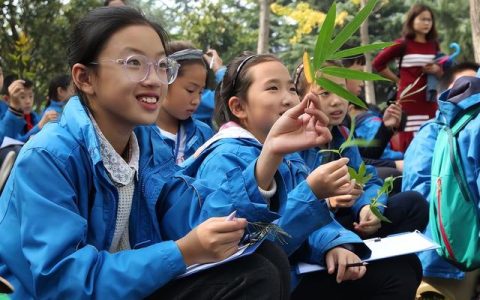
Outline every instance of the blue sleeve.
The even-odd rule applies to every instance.
[[[332,221],[327,225],[312,233],[308,239],[308,248],[306,260],[308,262],[323,265],[325,264],[324,260],[327,252],[336,247],[346,244],[350,244],[354,246],[354,252],[362,259],[369,257],[371,252],[361,239],[361,238],[351,231],[344,228],[336,221]]]
[[[9,196],[2,197],[3,203],[0,207],[5,215],[0,224],[4,237],[6,232],[11,232],[8,241],[18,238],[18,245],[8,250],[2,249],[12,245],[0,245],[2,259],[35,298],[42,299],[108,299],[137,299],[146,297],[186,270],[180,251],[175,242],[169,241],[159,243],[140,249],[123,251],[113,254],[88,244],[87,238],[91,226],[96,226],[80,215],[76,202],[81,200],[77,197],[78,190],[83,186],[76,186],[63,164],[47,152],[35,149],[28,149],[19,159],[14,170],[12,186]],[[13,256],[24,256],[28,264],[11,262],[4,256],[5,252]],[[15,231],[7,228],[12,225],[19,225],[18,237],[13,237]],[[54,187],[45,187],[45,183],[55,183]],[[34,169],[31,161],[36,161]]]
[[[405,152],[404,162],[402,184],[402,191],[418,191],[425,199],[429,199],[430,188],[431,184],[431,169],[432,157],[438,132],[438,126],[433,121],[424,125],[416,135]]]
[[[376,197],[378,191],[383,184],[383,182],[377,175],[376,169],[370,165],[366,165],[367,173],[372,174],[372,178],[368,181],[364,187],[364,191],[362,195],[358,198],[352,208],[354,212],[357,217],[362,207],[369,205],[372,198]],[[343,153],[343,156],[350,159],[348,165],[356,170],[359,170],[360,165],[363,161],[361,157],[357,147],[348,147]],[[379,199],[379,203],[386,204],[387,200],[387,195],[382,195]],[[379,210],[383,213],[384,207],[379,206]]]
[[[223,67],[219,68],[215,74],[215,80],[218,85],[221,81],[222,81],[227,69],[224,65]]]
[[[279,203],[279,212],[280,217],[276,223],[292,237],[286,239],[287,243],[281,245],[288,255],[292,254],[308,237],[311,232],[333,221],[325,201],[316,197],[305,180],[306,173],[300,172],[301,168],[296,169],[296,162],[291,162],[288,169],[288,173],[299,178],[285,178],[281,176],[282,172],[278,172],[275,179],[277,183],[277,192],[276,199]],[[252,165],[247,162],[255,162],[257,157],[256,153],[251,153],[250,157],[246,152],[239,155],[239,153],[226,152],[219,155],[211,155],[204,161],[199,169],[198,176],[205,179],[211,184],[218,185],[223,174],[228,174],[232,169],[237,168],[244,169]],[[259,213],[272,214],[263,200],[261,203],[252,203],[245,206],[248,209],[253,209]],[[209,211],[210,216],[216,214],[217,206],[212,207],[209,202],[203,204]],[[246,212],[246,218],[252,222],[251,212]],[[284,170],[286,165],[280,166]],[[229,202],[229,199],[222,199]]]
[[[376,117],[373,116],[366,118],[363,121],[356,125],[355,131],[355,135],[359,138],[365,139],[369,141],[371,141],[375,136],[383,121],[380,117]]]
[[[25,120],[21,117],[19,117],[12,113],[12,112],[8,110],[0,121],[0,135],[1,141],[4,137],[8,137],[19,140],[22,136],[22,132],[26,124]]]
[[[221,185],[213,186],[211,181],[197,179],[184,175],[181,171],[177,172],[161,192],[160,197],[163,200],[158,202],[156,207],[162,237],[174,240],[181,238],[193,228],[210,217],[226,216],[236,210],[239,217],[245,218],[252,222],[271,222],[278,218],[278,214],[270,211],[267,204],[260,193],[254,174],[256,161],[253,161],[244,171],[237,167],[222,175]],[[147,188],[153,189],[154,184],[148,184]]]

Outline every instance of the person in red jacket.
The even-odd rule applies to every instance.
[[[427,100],[426,86],[427,84],[427,75],[432,74],[438,77],[442,76],[442,69],[434,60],[436,55],[439,51],[439,45],[437,39],[437,34],[433,12],[429,7],[421,4],[416,4],[409,11],[403,27],[402,35],[401,39],[396,40],[396,44],[381,51],[375,58],[373,62],[373,68],[383,76],[395,82],[398,87],[397,100],[401,105],[403,110],[407,115],[407,123],[404,131],[399,132],[397,136],[392,141],[392,145],[395,150],[405,151],[412,139],[415,133],[425,121],[434,117],[437,106],[435,99]],[[399,77],[388,67],[388,63],[399,58]],[[411,84],[414,84],[410,90],[402,96],[402,92]]]

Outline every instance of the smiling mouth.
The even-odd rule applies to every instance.
[[[143,102],[149,104],[155,104],[159,101],[159,97],[152,97],[140,96],[142,97],[137,97],[137,100],[141,102]]]

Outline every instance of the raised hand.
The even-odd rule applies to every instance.
[[[42,129],[45,124],[51,121],[53,121],[57,119],[58,117],[58,113],[55,111],[52,110],[45,112],[38,124],[39,128]]]
[[[238,249],[238,245],[244,233],[244,230],[247,225],[247,219],[239,218],[229,221],[224,217],[216,217],[207,220],[199,225],[182,238],[176,241],[177,244],[184,258],[185,263],[187,266],[200,263],[216,262],[224,259],[235,253]]]
[[[384,113],[383,118],[383,122],[386,127],[397,128],[399,128],[401,120],[402,115],[402,111],[400,106],[396,104],[392,104],[387,107],[387,108]]]
[[[320,110],[319,97],[312,93],[308,93],[301,102],[284,113],[275,123],[271,129],[264,143],[264,148],[276,155],[282,155],[295,152],[325,144],[331,141],[332,137],[330,130],[326,127],[328,124],[328,117]]]
[[[335,247],[327,252],[325,260],[327,268],[329,274],[333,274],[336,269],[337,273],[336,278],[337,283],[347,280],[355,280],[361,278],[365,274],[366,270],[366,266],[352,267],[347,267],[347,264],[360,263],[361,261],[357,255],[350,251],[342,247]]]
[[[22,103],[25,97],[25,90],[24,85],[25,81],[20,79],[12,82],[8,88],[9,100],[9,105],[13,108],[17,110],[22,110]]]

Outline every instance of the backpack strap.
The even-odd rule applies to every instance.
[[[480,111],[480,105],[475,105],[477,106],[470,109],[469,109],[462,115],[460,119],[456,121],[451,130],[453,135],[455,136],[467,125],[469,121],[478,115]]]
[[[459,151],[456,136],[468,123],[471,120],[480,113],[480,104],[472,109],[467,110],[458,121],[457,120],[452,128],[445,127],[449,136],[448,139],[450,147],[450,153],[449,155],[454,174],[458,184],[461,192],[466,200],[473,199],[470,195],[469,188],[464,176],[464,172],[461,164]]]

